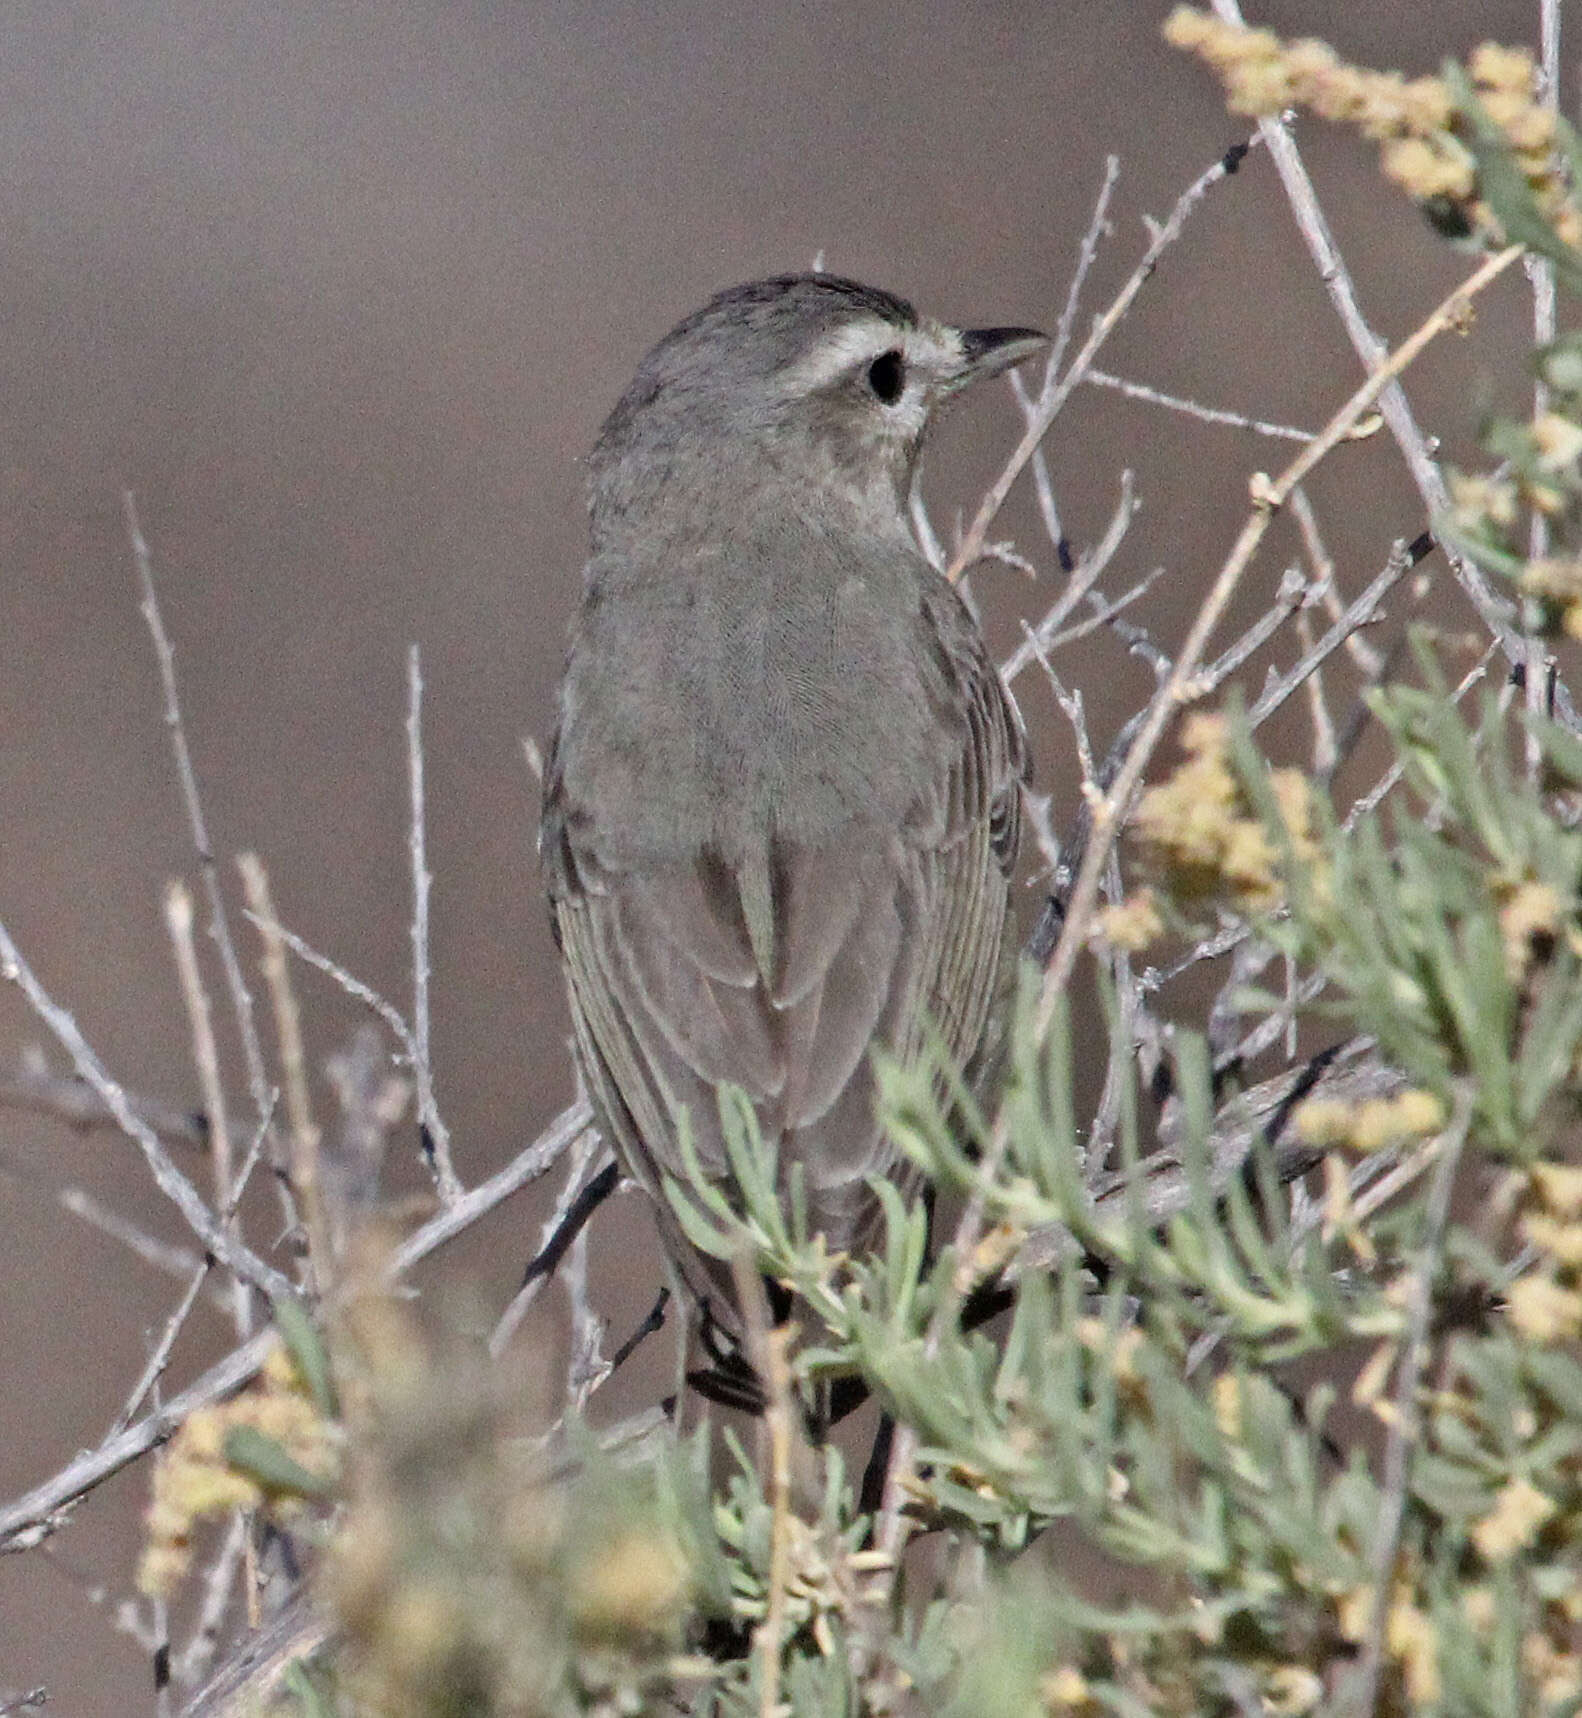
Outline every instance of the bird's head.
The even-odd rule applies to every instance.
[[[1047,343],[1044,334],[1021,326],[960,329],[919,315],[905,299],[840,277],[817,273],[777,277],[732,288],[683,321],[650,352],[604,426],[591,463],[591,503],[595,544],[630,531],[671,537],[676,530],[715,528],[747,507],[789,509],[804,518],[886,534],[905,531],[905,499],[926,433],[946,403],[970,384],[1021,363]]]

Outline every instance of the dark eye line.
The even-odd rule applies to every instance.
[[[905,367],[900,349],[891,348],[873,360],[867,371],[868,384],[875,396],[885,405],[894,405],[900,398],[905,388]]]

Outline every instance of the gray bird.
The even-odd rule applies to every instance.
[[[727,1178],[716,1089],[727,1081],[746,1092],[785,1175],[801,1164],[810,1221],[837,1251],[860,1249],[871,1239],[878,1208],[868,1177],[908,1174],[875,1117],[871,1050],[916,1058],[936,1028],[950,1059],[969,1078],[988,1047],[991,1004],[1015,953],[1007,909],[1027,760],[1020,721],[962,598],[920,553],[906,515],[909,489],[929,424],[961,389],[1030,357],[1046,339],[1029,328],[956,329],[918,315],[906,300],[843,278],[811,273],[753,282],[721,293],[653,348],[605,424],[591,458],[591,549],[545,774],[540,847],[583,1074],[599,1123],[627,1172],[654,1196],[666,1242],[696,1285],[694,1260],[659,1191],[662,1172],[681,1173],[676,1119],[685,1110],[706,1173]]]

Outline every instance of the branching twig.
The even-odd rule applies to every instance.
[[[0,923],[0,976],[19,987],[36,1016],[50,1029],[70,1057],[79,1075],[92,1085],[123,1131],[139,1146],[157,1187],[177,1208],[208,1251],[230,1271],[271,1298],[285,1292],[290,1287],[286,1278],[261,1260],[219,1224],[186,1175],[174,1164],[155,1132],[130,1109],[124,1090],[110,1077],[69,1012],[53,1001],[24,959],[6,927]],[[269,1110],[267,1092],[263,1114]]]
[[[1108,308],[1097,318],[1086,342],[1062,377],[1051,366],[1022,439],[987,492],[950,565],[950,576],[957,577],[980,557],[992,523],[1016,479],[1102,348],[1157,268],[1160,257],[1179,236],[1187,219],[1210,190],[1237,169],[1246,153],[1246,145],[1232,151],[1202,174],[1180,197],[1168,218],[1155,231],[1141,261]]]
[[[1315,644],[1288,672],[1267,685],[1248,713],[1249,726],[1256,728],[1269,718],[1349,638],[1376,618],[1381,603],[1402,576],[1416,565],[1434,545],[1432,538],[1422,537],[1410,544],[1397,540],[1383,569]]]
[[[27,1549],[51,1532],[51,1518],[60,1510],[171,1436],[190,1412],[231,1395],[258,1374],[275,1339],[271,1328],[258,1333],[200,1376],[191,1386],[95,1449],[82,1454],[32,1490],[0,1508],[0,1553]],[[542,1175],[592,1122],[585,1101],[565,1109],[536,1140],[494,1176],[476,1186],[413,1233],[394,1250],[388,1267],[394,1279],[529,1183]],[[0,962],[7,958],[0,943]]]
[[[1234,547],[1196,617],[1170,675],[1150,705],[1148,715],[1094,821],[1093,833],[1067,907],[1066,921],[1046,972],[1036,1018],[1038,1034],[1046,1034],[1056,1001],[1069,980],[1097,900],[1098,887],[1109,852],[1157,742],[1188,691],[1207,642],[1274,517],[1294,487],[1303,480],[1390,384],[1436,336],[1459,320],[1465,305],[1520,257],[1523,247],[1511,246],[1487,258],[1354,393],[1320,433],[1274,481],[1261,484],[1253,508]]]
[[[174,668],[174,650],[164,626],[153,580],[151,553],[141,530],[132,492],[126,489],[122,496],[126,530],[137,570],[141,594],[141,609],[155,648],[164,699],[164,713],[192,840],[200,864],[210,916],[210,931],[220,955],[245,1058],[256,1117],[268,1110],[270,1085],[254,1014],[254,1001],[246,983],[231,934],[215,858],[185,732]]]
[[[115,1436],[124,1430],[163,1374],[176,1341],[197,1299],[211,1266],[207,1259],[193,1267],[186,1291],[167,1321],[161,1336],[111,1427],[110,1436]],[[232,1219],[261,1152],[273,1115],[273,1107],[266,1111],[245,1156],[223,1215],[227,1222]],[[245,1339],[252,1329],[248,1326],[238,1328],[237,1335]]]
[[[0,1108],[22,1110],[60,1120],[79,1132],[103,1130],[121,1133],[120,1125],[94,1089],[77,1076],[53,1074],[36,1046],[24,1052],[16,1077],[0,1081]],[[206,1142],[205,1118],[200,1113],[184,1111],[154,1099],[127,1093],[127,1103],[132,1112],[167,1144],[201,1148]]]

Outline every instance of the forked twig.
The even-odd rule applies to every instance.
[[[1123,319],[1157,267],[1161,255],[1178,239],[1187,219],[1209,191],[1239,168],[1248,146],[1239,146],[1211,166],[1183,193],[1165,221],[1155,229],[1143,257],[1114,300],[1096,320],[1088,338],[1062,377],[1051,366],[1033,408],[1023,437],[988,490],[950,564],[949,575],[954,579],[981,557],[990,527],[1024,466],[1032,458],[1047,431],[1086,374],[1099,350]]]
[[[18,986],[32,1010],[62,1045],[80,1076],[92,1085],[123,1131],[140,1148],[157,1187],[174,1204],[195,1234],[224,1267],[271,1298],[288,1291],[289,1280],[265,1263],[218,1222],[189,1179],[172,1160],[155,1132],[132,1110],[122,1087],[111,1078],[68,1011],[54,1002],[22,956],[7,928],[0,922],[0,977]]]
[[[1466,304],[1516,261],[1523,249],[1515,244],[1485,259],[1352,395],[1313,442],[1308,443],[1277,478],[1260,484],[1250,515],[1198,613],[1167,680],[1151,702],[1147,716],[1095,818],[1092,836],[1067,907],[1066,921],[1045,974],[1035,1019],[1038,1035],[1046,1034],[1057,1002],[1074,969],[1078,949],[1086,938],[1105,864],[1151,756],[1168,723],[1186,698],[1208,639],[1222,615],[1274,517],[1294,489],[1434,338],[1459,320]]]
[[[0,1509],[0,1553],[26,1549],[51,1532],[51,1519],[58,1511],[170,1437],[190,1413],[234,1393],[254,1377],[267,1359],[275,1338],[272,1329],[262,1330],[206,1371],[186,1389],[93,1450],[81,1454],[48,1479]],[[546,1172],[592,1121],[587,1103],[581,1101],[566,1108],[532,1144],[492,1177],[469,1190],[456,1203],[441,1210],[395,1248],[388,1265],[392,1281],[467,1228],[521,1188]]]

